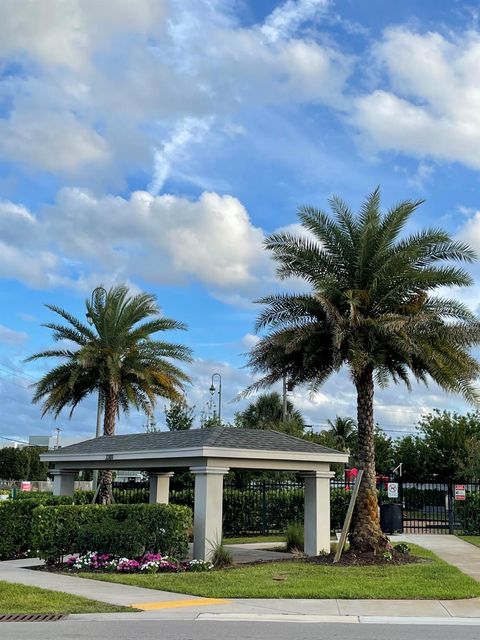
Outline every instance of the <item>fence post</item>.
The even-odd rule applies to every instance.
[[[267,509],[266,481],[262,479],[262,488],[261,503],[262,525],[262,529],[264,535],[268,534]]]
[[[451,482],[449,482],[448,485],[447,503],[448,515],[448,522],[449,534],[454,534],[454,524],[453,501],[453,486]]]

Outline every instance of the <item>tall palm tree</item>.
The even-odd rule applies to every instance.
[[[351,447],[353,442],[356,437],[356,424],[355,420],[349,417],[344,417],[336,416],[335,420],[327,420],[329,427],[328,431],[332,435],[337,447],[343,450],[349,450]]]
[[[29,361],[47,358],[60,358],[63,362],[55,366],[35,384],[34,403],[43,402],[42,416],[51,412],[56,418],[64,408],[69,408],[71,416],[79,403],[92,393],[99,393],[100,401],[104,411],[104,436],[114,436],[116,421],[121,409],[127,413],[131,405],[151,416],[157,396],[177,401],[182,398],[184,384],[190,381],[188,376],[172,362],[176,360],[187,362],[191,360],[190,349],[182,345],[152,339],[152,335],[162,331],[187,328],[183,323],[160,316],[155,296],[146,293],[130,296],[126,285],[118,285],[110,289],[104,297],[98,289],[90,302],[86,300],[87,316],[92,324],[88,326],[68,312],[54,305],[45,305],[69,324],[48,323],[42,326],[52,329],[54,341],[69,341],[74,346],[44,351],[30,356]],[[103,471],[100,493],[104,502],[110,502],[112,472]]]
[[[300,209],[299,218],[307,234],[303,237],[284,232],[273,234],[264,242],[278,265],[278,274],[281,279],[295,277],[303,279],[311,289],[309,293],[271,295],[259,301],[266,306],[257,321],[257,331],[268,330],[251,352],[249,363],[254,371],[264,376],[247,391],[264,388],[280,380],[285,375],[296,384],[309,383],[315,392],[331,374],[346,365],[356,389],[359,461],[364,470],[357,506],[357,516],[351,532],[351,546],[360,551],[379,550],[388,543],[379,526],[375,477],[374,426],[373,410],[374,382],[384,387],[390,381],[404,383],[409,389],[412,379],[426,383],[431,379],[447,391],[460,393],[469,401],[477,402],[479,398],[474,382],[480,367],[469,349],[480,342],[480,326],[475,316],[462,303],[433,293],[448,287],[465,287],[473,281],[464,269],[450,263],[454,261],[473,262],[477,257],[467,244],[453,240],[444,230],[433,228],[406,235],[402,231],[421,201],[402,201],[385,213],[380,212],[380,192],[377,188],[365,201],[357,215],[338,197],[330,199],[331,215],[309,206]]]

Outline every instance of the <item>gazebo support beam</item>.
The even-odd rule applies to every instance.
[[[304,503],[304,551],[306,555],[315,556],[320,552],[330,553],[330,479],[333,477],[334,473],[330,471],[316,471],[303,475],[305,484]]]
[[[222,538],[223,492],[223,478],[230,468],[206,465],[198,467],[190,467],[190,471],[195,475],[194,529],[193,559],[209,560],[216,545],[220,543]]]
[[[149,502],[152,504],[168,504],[169,500],[170,478],[174,476],[174,472],[149,472],[149,479],[150,485]]]

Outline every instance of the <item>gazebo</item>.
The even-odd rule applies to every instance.
[[[195,477],[193,558],[208,559],[214,546],[222,537],[223,479],[230,469],[299,472],[303,475],[305,485],[304,534],[305,553],[311,556],[330,549],[330,480],[333,475],[329,464],[347,462],[348,454],[275,431],[237,428],[214,428],[182,431],[143,433],[99,437],[58,449],[41,455],[43,461],[53,463],[54,495],[73,495],[75,474],[81,469],[108,469],[115,470],[142,469],[148,473],[150,480],[150,503],[168,503],[170,479],[176,471],[189,469]]]

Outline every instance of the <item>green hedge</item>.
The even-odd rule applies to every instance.
[[[455,501],[455,509],[456,519],[463,534],[466,535],[480,535],[480,492],[467,492],[466,499],[465,501]]]
[[[290,523],[303,520],[304,512],[304,493],[303,488],[288,488],[262,491],[262,486],[245,489],[236,489],[226,488],[224,493],[223,508],[223,532],[225,536],[234,536],[247,535],[264,531],[275,532],[284,532]],[[331,492],[331,531],[341,530],[350,498],[350,492],[335,487]],[[185,489],[180,491],[172,491],[170,497],[172,503],[183,505],[193,508],[194,500],[194,489]]]
[[[32,519],[34,509],[38,507],[40,503],[35,499],[23,499],[19,500],[10,500],[0,502],[0,560],[6,560],[27,555],[32,547]],[[41,498],[43,504],[55,505],[72,503],[72,499],[65,496],[53,496],[49,494]]]
[[[112,493],[115,501],[115,503],[126,504],[144,504],[149,502],[149,490],[144,488],[130,488],[124,489],[114,488]],[[94,494],[94,490],[76,490],[74,496],[74,504],[91,504]]]
[[[93,550],[122,555],[137,555],[144,552],[161,553],[180,558],[185,557],[188,549],[188,530],[191,526],[191,510],[177,505],[147,504],[126,505],[114,504],[105,506],[101,505],[68,505],[55,507],[39,506],[33,513],[33,530],[32,541],[38,556],[50,563],[58,562],[65,554],[80,553]]]

